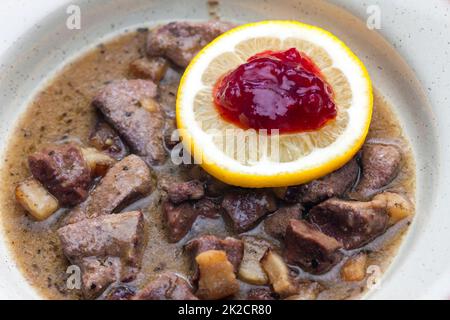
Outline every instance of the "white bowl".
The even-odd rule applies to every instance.
[[[270,19],[293,19],[320,26],[331,31],[347,43],[366,65],[376,87],[391,102],[412,145],[417,167],[417,214],[396,258],[382,279],[381,286],[365,296],[372,299],[445,298],[450,297],[450,289],[447,282],[450,275],[450,218],[447,207],[450,185],[450,142],[447,138],[450,119],[450,80],[448,62],[450,54],[449,2],[408,1],[407,7],[398,7],[401,1],[375,1],[381,14],[381,29],[373,32],[366,27],[367,9],[360,1],[336,0],[333,4],[323,1],[290,1],[228,0],[221,2],[216,10],[223,19],[242,22]],[[66,26],[68,1],[54,0],[34,2],[3,0],[0,18],[0,79],[1,94],[0,151],[4,147],[15,121],[24,110],[36,91],[65,63],[87,49],[127,28],[145,25],[149,26],[170,20],[209,19],[209,9],[205,0],[187,0],[173,1],[153,0],[69,1],[81,7],[81,30],[69,30]],[[25,281],[8,252],[4,237],[0,233],[0,298],[7,299],[39,298],[37,294]],[[422,16],[428,10],[431,15]],[[408,59],[407,63],[399,53]]]

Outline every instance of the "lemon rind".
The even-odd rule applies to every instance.
[[[176,110],[177,126],[181,129],[185,129],[180,132],[184,145],[191,150],[195,147],[198,152],[200,158],[195,157],[195,160],[200,162],[205,171],[222,181],[229,184],[244,187],[277,187],[286,186],[304,183],[325,175],[339,168],[347,162],[356,154],[363,144],[368,133],[373,109],[373,103],[372,84],[367,70],[361,61],[344,43],[331,33],[318,27],[306,24],[296,21],[276,21],[272,20],[247,24],[235,28],[223,34],[204,47],[194,58],[186,69],[181,79],[177,95]],[[329,38],[342,49],[350,60],[357,66],[363,77],[366,90],[367,102],[367,116],[361,133],[351,146],[342,153],[337,155],[331,160],[320,165],[301,169],[300,171],[278,172],[276,174],[252,173],[234,170],[220,165],[215,161],[208,157],[207,153],[203,152],[203,148],[194,142],[181,115],[182,108],[181,103],[183,96],[183,87],[193,67],[202,56],[206,52],[219,41],[243,30],[257,26],[266,25],[271,24],[290,26],[300,26],[301,28],[313,30]]]

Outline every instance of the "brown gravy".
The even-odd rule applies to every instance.
[[[66,289],[66,269],[68,264],[59,246],[59,241],[55,232],[58,226],[57,219],[64,214],[63,210],[45,222],[36,222],[27,216],[25,212],[14,200],[14,189],[17,183],[30,175],[27,164],[27,156],[46,145],[59,141],[74,140],[87,145],[88,134],[95,122],[95,113],[90,104],[92,97],[106,82],[116,79],[128,77],[128,67],[130,62],[144,55],[145,32],[141,30],[123,34],[85,54],[65,67],[54,79],[39,92],[19,121],[16,130],[11,136],[1,172],[2,184],[0,207],[1,221],[12,253],[18,266],[25,277],[38,291],[43,297],[53,299],[72,299],[81,297],[81,292]],[[182,250],[183,241],[174,245],[167,242],[162,222],[158,191],[136,203],[130,207],[143,209],[147,221],[149,238],[145,252],[141,272],[133,284],[138,287],[142,286],[162,271],[172,270],[188,276],[191,272],[188,259]],[[409,144],[403,135],[400,125],[391,109],[380,93],[375,91],[375,103],[374,114],[368,139],[388,141],[396,144],[403,149],[404,159],[402,170],[396,180],[388,187],[402,191],[414,202],[415,178],[415,165]],[[379,265],[383,271],[388,266],[400,243],[410,221],[403,221],[390,229],[382,236],[369,245],[373,249],[378,249],[369,253],[369,264]],[[301,273],[303,277],[318,279],[326,288],[332,285],[333,290],[325,289],[318,298],[344,298],[355,297],[364,291],[365,285],[361,283],[346,283],[339,280],[339,266],[324,276],[314,277]],[[179,74],[177,70],[170,70],[162,86],[163,96],[161,101],[168,114],[173,117],[173,105]],[[207,219],[198,221],[188,237],[207,231],[212,234],[223,235],[230,233],[222,219],[211,220]],[[168,163],[156,174],[160,176],[169,173],[173,175],[186,174],[185,170],[176,167]],[[259,227],[249,232],[265,236]],[[249,285],[242,283],[243,288]]]

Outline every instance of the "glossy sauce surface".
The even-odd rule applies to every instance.
[[[285,51],[264,51],[249,58],[246,62],[219,79],[214,89],[214,102],[219,112],[224,119],[244,129],[277,129],[282,133],[295,133],[320,129],[330,120],[335,118],[337,113],[333,97],[332,89],[322,76],[319,69],[309,57],[292,47]]]

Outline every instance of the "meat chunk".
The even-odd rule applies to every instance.
[[[252,228],[258,221],[261,218],[267,214],[276,210],[276,203],[274,195],[267,190],[255,190],[251,191],[241,191],[226,193],[222,202],[222,206],[227,214],[232,220],[234,227],[237,232],[243,232]]]
[[[129,152],[128,148],[117,133],[109,124],[102,120],[98,120],[96,124],[93,131],[91,133],[89,139],[90,144],[97,149],[105,153],[115,159],[120,160],[130,153]]]
[[[166,59],[159,57],[153,58],[141,58],[134,61],[130,64],[130,72],[132,76],[141,79],[149,79],[158,82],[163,78],[166,72],[169,65]]]
[[[303,207],[299,204],[294,205],[281,208],[274,212],[274,213],[264,220],[264,228],[265,232],[275,238],[282,239],[285,237],[286,229],[289,223],[289,219],[297,219],[301,218],[301,215],[303,211]]]
[[[134,155],[129,155],[111,168],[93,191],[92,191],[87,200],[76,207],[68,214],[64,220],[65,224],[75,223],[84,219],[109,214],[118,211],[133,200],[146,195],[150,192],[152,188],[151,175],[150,170],[143,160]]]
[[[181,139],[178,131],[177,130],[176,119],[166,119],[166,122],[164,130],[164,142],[165,146],[167,149],[172,150],[176,145],[180,143]]]
[[[79,222],[62,227],[58,229],[58,233],[64,253],[70,261],[77,261],[81,258],[95,256],[103,257],[108,256],[120,257],[131,266],[135,266],[139,265],[140,253],[142,242],[144,222],[142,213],[138,211],[132,211],[124,213],[111,215],[105,215],[90,219],[86,219]]]
[[[208,174],[206,174],[206,182],[205,180],[206,186],[206,194],[212,197],[217,197],[222,196],[228,192],[232,187],[229,185],[215,178]]]
[[[198,214],[191,203],[185,202],[179,205],[175,205],[169,201],[166,201],[163,205],[163,214],[166,224],[168,231],[168,237],[170,242],[177,242],[181,240],[190,230],[196,219]]]
[[[104,116],[107,122],[109,122],[130,147],[133,152],[142,157],[147,164],[152,165],[161,164],[165,158],[165,152],[163,144],[164,115],[159,105],[154,100],[157,94],[157,87],[152,81],[146,80],[117,80],[105,86],[96,96],[93,101],[93,106],[100,110]]]
[[[366,144],[362,149],[362,155],[361,159],[362,169],[362,174],[361,179],[354,192],[362,199],[369,197],[391,182],[397,175],[399,171],[402,158],[401,153],[397,147],[391,145],[373,144]]]
[[[106,292],[104,294],[103,299],[106,300],[131,300],[136,293],[135,289],[129,286],[125,285],[119,285],[111,288]]]
[[[342,259],[342,254],[340,250],[342,246],[336,239],[330,237],[316,229],[310,224],[302,220],[295,220],[291,219],[286,232],[285,243],[285,256],[288,263],[297,265],[304,270],[313,274],[322,274],[328,271]]]
[[[169,81],[158,84],[158,101],[161,107],[164,111],[166,115],[169,119],[175,119],[176,103],[176,99],[178,88],[179,81],[177,73],[171,73],[171,76],[174,77],[173,81]],[[168,127],[173,126],[171,127],[176,128],[176,122],[171,122]],[[165,135],[169,134],[167,131]],[[170,132],[170,127],[169,130]]]
[[[318,226],[322,232],[341,241],[346,249],[351,249],[358,248],[366,244],[385,231],[390,216],[386,213],[386,206],[379,206],[377,202],[369,202],[349,201],[332,198],[316,206],[310,210],[309,215],[311,222]]]
[[[143,245],[144,220],[141,212],[134,211],[120,214],[101,216],[92,219],[88,219],[62,227],[57,231],[64,254],[71,263],[79,265],[82,271],[83,291],[86,297],[97,296],[111,284],[116,281],[128,282],[134,279],[140,267]]]
[[[300,202],[306,206],[310,206],[321,202],[329,198],[341,196],[353,186],[359,174],[359,167],[355,158],[354,158],[341,168],[319,179],[314,180],[306,184],[296,186],[288,187],[283,198],[289,202]]]
[[[162,56],[166,57],[179,66],[185,68],[196,54],[207,44],[219,35],[233,27],[230,23],[218,21],[211,21],[207,22],[172,22],[150,31],[147,41],[147,53],[151,56]]]
[[[212,235],[205,235],[194,239],[187,243],[185,249],[192,254],[194,258],[201,253],[210,250],[222,250],[226,252],[228,260],[230,261],[236,273],[242,260],[244,252],[244,245],[242,241],[231,237],[229,237],[222,239]]]
[[[83,258],[77,263],[81,269],[82,275],[81,279],[82,281],[82,287],[81,287],[83,294],[86,299],[93,299],[98,296],[113,283],[121,280],[121,263],[119,258],[115,257],[86,257],[88,258]]]
[[[85,160],[79,147],[73,144],[66,144],[46,148],[29,156],[28,161],[29,167],[32,174],[53,195],[57,198],[61,206],[73,206],[85,200],[87,196],[91,180],[91,175],[89,167]]]
[[[188,200],[196,200],[201,199],[204,195],[204,186],[202,182],[197,180],[192,180],[185,182],[180,182],[172,183],[168,188],[168,194],[169,198],[172,202],[176,204]]]
[[[209,218],[215,218],[219,217],[221,212],[222,212],[222,208],[219,204],[212,200],[207,198],[203,198],[198,201],[195,202],[194,207],[194,208],[198,214],[198,215]]]
[[[249,292],[247,294],[246,300],[275,300],[274,294],[272,293],[270,289],[266,288],[256,288],[249,290]]]
[[[174,273],[170,272],[167,272],[162,274],[155,280],[151,282],[144,288],[137,293],[133,300],[198,300],[198,298],[192,293],[192,289],[189,283],[184,279]]]

